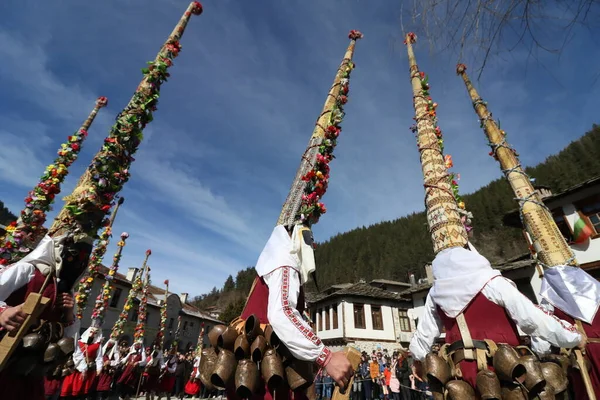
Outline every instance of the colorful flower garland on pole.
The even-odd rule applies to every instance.
[[[426,101],[425,110],[427,115],[433,123],[435,134],[438,140],[440,151],[444,158],[445,165],[447,170],[453,195],[456,200],[459,209],[458,211],[468,234],[472,232],[472,228],[471,224],[473,216],[466,208],[465,204],[460,194],[458,182],[460,179],[460,174],[448,171],[453,167],[452,156],[448,154],[444,155],[444,143],[442,130],[438,124],[437,111],[438,103],[434,102],[429,92],[430,88],[429,79],[425,72],[420,71],[419,75],[421,86],[421,95]],[[417,125],[413,124],[409,129],[418,136]],[[412,43],[416,42],[416,36],[413,32],[408,34]],[[405,39],[405,44],[408,42]]]
[[[205,325],[203,321],[201,324],[201,328],[197,341],[197,345],[195,350],[195,354],[196,356],[200,356],[202,351],[204,338],[205,330]]]
[[[181,330],[182,316],[180,315],[178,315],[178,319],[177,326],[175,333],[173,342],[171,346],[171,352],[173,349],[177,350],[180,336]]]
[[[124,332],[124,326],[127,321],[130,311],[135,304],[134,301],[141,291],[143,284],[142,278],[145,272],[147,265],[147,261],[151,253],[150,249],[146,251],[146,256],[139,273],[136,277],[129,292],[122,311],[121,312],[118,319],[115,323],[111,332],[110,339],[117,340]]]
[[[165,296],[164,302],[161,306],[160,315],[160,328],[157,334],[156,339],[156,344],[162,351],[163,347],[164,335],[166,330],[167,320],[167,303],[169,292],[168,286],[169,284],[169,280],[165,280],[164,283],[166,287],[164,296]]]
[[[107,225],[102,232],[90,257],[87,274],[80,280],[76,293],[75,299],[77,306],[77,310],[76,315],[78,319],[83,319],[83,313],[87,305],[88,299],[96,276],[100,271],[102,264],[103,258],[106,253],[109,242],[112,235],[112,227],[120,207],[124,202],[125,198],[121,197],[113,211]]]
[[[349,34],[350,42],[321,112],[308,145],[303,155],[291,188],[277,221],[277,225],[291,226],[301,223],[308,226],[318,223],[319,219],[326,211],[325,205],[320,201],[328,187],[330,169],[329,164],[334,157],[333,151],[337,144],[337,139],[341,131],[341,123],[344,117],[344,106],[348,100],[350,74],[356,65],[352,62],[356,41],[364,37],[358,30],[352,30]]]
[[[107,97],[100,97],[95,101],[95,106],[87,118],[77,132],[67,138],[67,142],[63,143],[57,153],[58,157],[47,167],[38,184],[30,191],[25,199],[25,207],[21,210],[19,219],[10,223],[6,229],[6,235],[0,240],[0,265],[7,265],[18,261],[33,249],[46,231],[43,225],[46,221],[46,213],[51,210],[56,195],[60,193],[62,184],[68,174],[68,169],[77,159],[83,143],[88,135],[88,130],[95,118],[99,110],[107,105]]]
[[[150,282],[150,266],[146,266],[146,273],[144,281],[140,303],[138,311],[138,318],[134,334],[134,342],[138,342],[138,341],[143,343],[145,334],[145,325],[147,321],[147,310],[148,290]]]
[[[202,5],[192,1],[154,60],[148,63],[148,67],[142,70],[144,77],[124,110],[117,116],[116,123],[112,128],[101,149],[94,158],[71,195],[65,198],[66,203],[50,230],[52,235],[68,232],[73,233],[76,239],[87,237],[96,237],[97,231],[106,215],[112,207],[116,195],[130,178],[129,168],[134,160],[133,156],[136,152],[143,138],[142,130],[153,120],[153,113],[157,108],[161,85],[169,76],[168,69],[173,63],[173,59],[179,55],[181,48],[179,41],[192,14],[199,16],[202,12]]]
[[[104,278],[105,278],[105,282],[101,291],[97,296],[94,309],[91,316],[92,320],[98,321],[96,326],[102,326],[106,310],[108,307],[111,294],[114,288],[113,282],[114,276],[118,270],[119,264],[122,254],[123,248],[125,245],[126,240],[130,235],[124,231],[120,236],[121,240],[117,243],[118,249],[113,258],[113,262]]]

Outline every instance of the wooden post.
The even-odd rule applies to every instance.
[[[56,195],[60,193],[62,184],[68,174],[68,169],[77,159],[83,144],[88,134],[88,130],[92,124],[99,110],[107,105],[107,97],[99,97],[96,101],[93,109],[79,129],[64,142],[57,152],[57,158],[47,167],[38,184],[30,191],[25,199],[25,206],[19,214],[19,219],[9,225],[6,235],[0,239],[0,249],[4,250],[0,259],[0,265],[7,265],[18,261],[36,247],[47,231],[43,226],[46,221],[46,212],[50,211]]]
[[[142,131],[153,118],[152,113],[156,108],[158,102],[160,86],[169,76],[168,69],[181,50],[180,40],[192,14],[197,15],[202,14],[202,6],[197,2],[191,2],[154,60],[150,62],[148,67],[143,69],[144,77],[127,105],[117,117],[116,123],[112,128],[102,147],[80,179],[72,194],[65,198],[65,205],[49,230],[51,235],[61,235],[67,232],[74,234],[75,238],[88,236],[95,237],[98,229],[102,226],[102,222],[112,206],[115,196],[121,189],[130,176],[129,169],[133,161],[133,157],[143,138]]]
[[[77,308],[76,317],[81,320],[88,301],[89,295],[92,289],[94,281],[102,265],[103,258],[106,253],[109,242],[112,235],[112,227],[116,218],[119,208],[123,204],[125,199],[122,196],[118,201],[105,228],[100,235],[95,247],[91,254],[87,272],[80,281],[76,291],[75,302],[76,300]]]
[[[415,57],[412,46],[416,41],[416,35],[409,33],[406,37],[406,41],[410,70],[410,76],[413,92],[413,102],[415,113],[417,140],[424,179],[427,218],[434,248],[436,254],[445,249],[455,247],[466,247],[468,240],[468,235],[462,222],[457,203],[453,191],[443,155],[440,141],[441,131],[436,125],[437,120],[435,110],[436,104],[431,101],[428,91],[429,87],[425,74],[420,72]]]
[[[539,194],[534,188],[529,178],[520,164],[516,151],[507,143],[505,132],[499,128],[488,109],[486,104],[481,98],[472,84],[466,73],[466,68],[465,64],[458,64],[456,73],[461,76],[465,84],[475,110],[481,121],[482,126],[492,149],[491,155],[497,159],[509,183],[519,202],[520,210],[524,226],[532,241],[538,259],[544,267],[563,265],[577,265],[574,255],[559,230],[551,214],[543,202]]]
[[[328,181],[329,161],[333,158],[332,153],[335,146],[337,137],[341,130],[340,124],[344,115],[343,106],[348,101],[349,77],[354,66],[352,62],[356,41],[364,36],[358,31],[354,30],[349,33],[350,42],[340,66],[335,76],[333,84],[328,94],[322,111],[317,120],[316,125],[308,145],[303,155],[291,188],[276,224],[289,226],[302,222],[310,226],[318,221],[320,215],[326,211],[324,205],[319,202],[326,190]]]

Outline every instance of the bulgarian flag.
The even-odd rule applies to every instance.
[[[591,227],[587,224],[583,218],[579,217],[574,226],[574,232],[573,234],[575,243],[582,243],[586,241],[589,237],[593,235],[593,231]]]

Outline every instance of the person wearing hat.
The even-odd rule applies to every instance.
[[[106,400],[109,398],[112,388],[115,375],[115,370],[119,364],[120,360],[120,354],[116,340],[110,338],[102,348],[103,360],[103,364],[102,371],[99,375],[96,391],[100,400]]]
[[[146,364],[146,353],[141,341],[136,341],[131,347],[128,354],[121,360],[121,364],[124,365],[124,369],[117,383],[118,387],[119,396],[126,400],[130,399],[136,393],[140,377],[141,372],[140,368],[143,368]]]
[[[73,358],[76,371],[64,379],[61,391],[61,397],[76,397],[87,398],[95,391],[96,377],[102,370],[103,366],[103,355],[101,346],[103,338],[100,330],[97,326],[93,326],[85,330],[78,341]]]
[[[28,316],[21,310],[30,293],[40,293],[45,297],[50,299],[50,304],[45,307],[39,319],[44,321],[60,323],[63,327],[63,337],[74,337],[80,328],[73,313],[74,304],[72,292],[72,288],[86,270],[89,257],[92,247],[92,240],[88,237],[80,237],[76,239],[71,235],[67,234],[55,237],[45,236],[32,252],[21,260],[0,270],[0,335],[17,331]],[[41,371],[42,365],[38,362],[46,349],[43,345],[40,353],[25,355],[21,347],[11,357],[7,365],[0,373],[0,385],[3,389],[2,400],[30,399],[35,400],[44,398],[44,383]],[[21,365],[29,365],[26,369],[13,367],[18,360]],[[24,357],[30,357],[31,361],[26,361]],[[45,340],[40,336],[39,340]]]

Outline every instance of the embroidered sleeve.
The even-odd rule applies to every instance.
[[[525,334],[542,339],[557,347],[571,348],[577,346],[581,340],[581,337],[574,326],[551,315],[547,315],[547,311],[537,306],[526,297],[505,278],[499,278],[491,281],[483,288],[482,292],[487,299],[503,307],[516,324]]]
[[[25,262],[18,262],[8,266],[0,271],[0,301],[5,301],[12,293],[25,285],[34,277],[35,267],[29,263]]]
[[[265,283],[269,286],[268,311],[268,319],[278,337],[298,360],[313,361],[322,367],[327,364],[331,356],[331,351],[327,349],[303,318],[296,308],[300,290],[300,279],[297,271],[289,267],[281,267],[264,276]]]
[[[409,348],[415,359],[423,361],[430,351],[435,341],[441,334],[442,328],[442,324],[437,312],[436,307],[431,297],[428,294],[423,312],[423,314],[419,320],[419,323],[416,331],[410,343]]]

